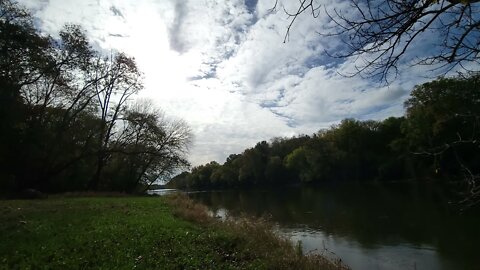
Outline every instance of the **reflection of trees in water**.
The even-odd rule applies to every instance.
[[[436,247],[440,253],[448,257],[454,257],[460,260],[475,260],[474,245],[480,237],[478,230],[480,223],[474,212],[466,213],[461,215],[449,208],[447,198],[440,187],[434,187],[397,185],[393,188],[374,186],[353,186],[338,188],[333,187],[317,189],[304,188],[300,189],[280,189],[273,191],[233,191],[200,193],[191,195],[214,209],[223,208],[227,209],[231,215],[245,214],[258,217],[264,215],[271,216],[273,221],[284,227],[304,227],[341,237],[351,241],[356,241],[365,248],[373,248],[379,245],[397,245],[401,243],[408,243],[417,246],[427,245]]]

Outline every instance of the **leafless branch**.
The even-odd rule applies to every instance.
[[[344,76],[361,76],[377,78],[388,85],[391,78],[397,76],[399,64],[410,61],[406,53],[413,50],[415,42],[422,36],[429,34],[439,41],[429,52],[413,64],[432,65],[432,69],[441,70],[446,73],[456,67],[466,68],[466,63],[480,64],[480,16],[476,15],[480,12],[479,0],[465,1],[455,0],[350,0],[350,9],[346,10],[329,9],[326,5],[323,10],[326,16],[335,25],[325,31],[318,31],[320,35],[327,37],[338,37],[347,48],[326,53],[332,57],[344,59],[349,58],[356,59],[355,72]],[[284,11],[290,19],[286,32],[284,42],[288,41],[291,29],[298,16],[310,9],[313,17],[319,17],[319,7],[314,6],[313,1],[300,0],[295,12]]]

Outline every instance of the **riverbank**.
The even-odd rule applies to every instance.
[[[209,217],[204,206],[196,204],[181,195],[168,198],[162,197],[102,197],[54,198],[43,200],[22,200],[0,201],[0,233],[2,237],[0,244],[0,269],[27,269],[32,268],[55,269],[239,269],[342,269],[320,256],[305,256],[287,241],[276,237],[272,234],[267,223],[240,220],[223,223]]]

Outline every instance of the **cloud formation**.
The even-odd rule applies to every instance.
[[[170,0],[162,1],[146,0],[128,1],[112,0],[96,1],[52,0],[48,1],[22,0],[20,2],[33,10],[43,31],[52,34],[57,33],[65,23],[80,24],[87,30],[89,37],[99,49],[106,51],[115,50],[123,51],[135,57],[140,67],[144,71],[146,89],[140,96],[151,98],[169,114],[185,119],[194,129],[196,141],[191,153],[191,162],[196,165],[213,160],[221,162],[231,153],[237,153],[259,141],[276,137],[315,132],[348,117],[363,119],[380,119],[403,114],[403,103],[413,86],[427,80],[422,76],[426,71],[420,67],[401,66],[399,78],[388,87],[383,87],[376,82],[358,77],[347,78],[338,74],[354,70],[356,59],[332,59],[324,53],[325,49],[341,49],[339,40],[323,38],[315,32],[332,26],[332,22],[325,16],[314,19],[307,14],[298,18],[291,31],[287,42],[283,43],[289,20],[280,7],[284,3],[286,10],[292,10],[298,1],[285,1],[273,12],[274,0],[190,1]],[[344,6],[346,1],[326,0],[322,2],[332,8]]]

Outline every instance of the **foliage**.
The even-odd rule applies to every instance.
[[[412,93],[411,97],[405,104],[407,111],[407,119],[404,128],[409,144],[409,149],[417,155],[435,161],[428,168],[437,175],[461,180],[460,184],[464,186],[463,201],[468,204],[476,204],[480,196],[480,171],[478,167],[480,160],[479,150],[480,146],[480,74],[473,74],[467,77],[441,79],[416,87]]]

